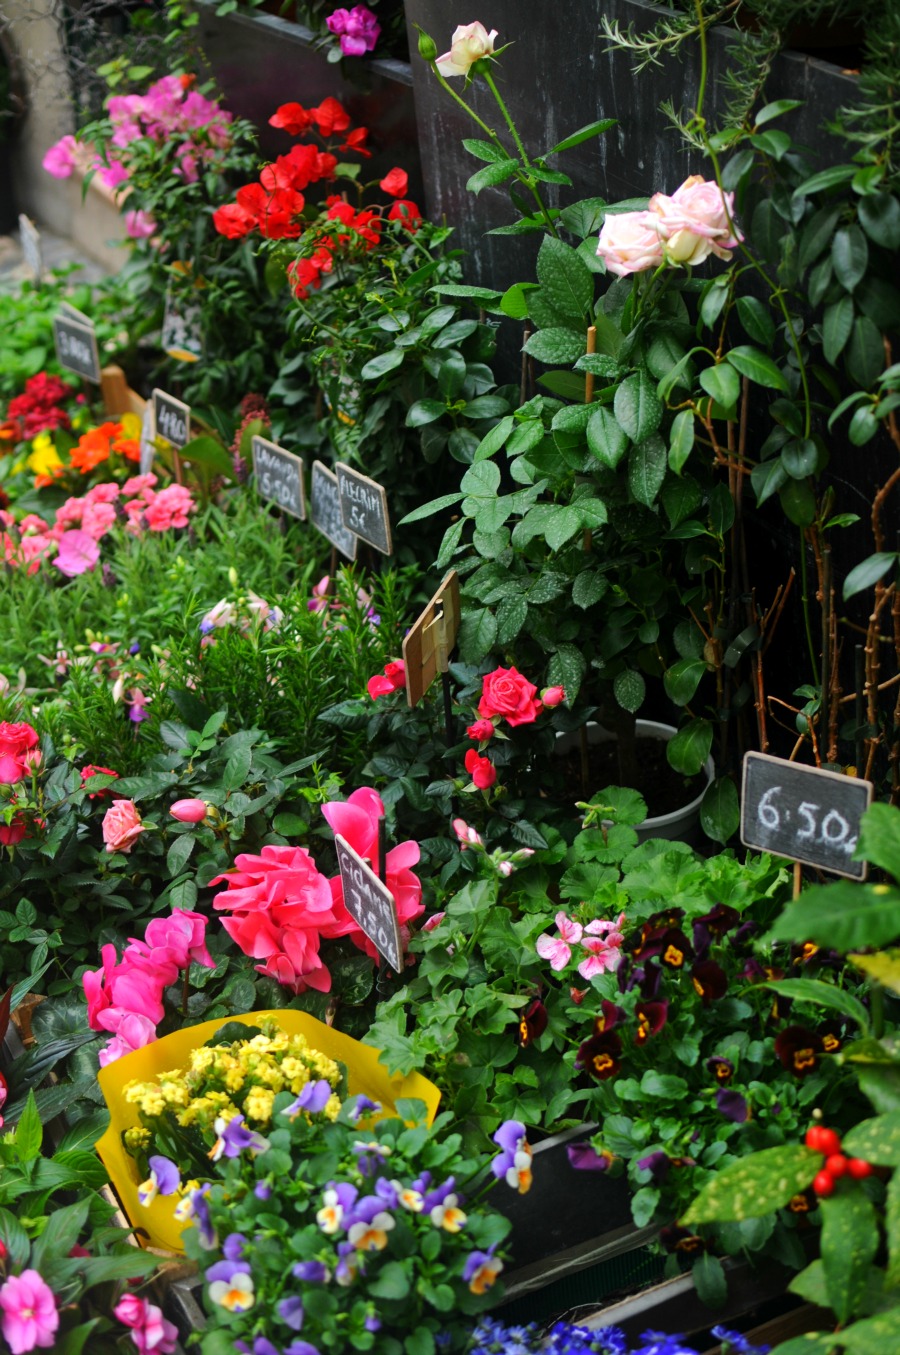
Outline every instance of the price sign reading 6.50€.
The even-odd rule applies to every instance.
[[[343,890],[344,903],[349,913],[396,973],[401,973],[403,968],[403,956],[396,905],[392,894],[367,863],[340,835],[336,833],[335,842]]]
[[[800,765],[762,753],[748,753],[744,759],[741,820],[741,840],[746,845],[856,880],[866,878],[866,862],[852,860],[858,841],[860,821],[874,797],[871,782],[825,770]]]

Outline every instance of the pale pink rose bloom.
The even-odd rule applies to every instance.
[[[75,169],[77,144],[75,137],[71,135],[66,135],[49,148],[43,159],[42,165],[46,172],[59,179],[69,178]]]
[[[494,39],[499,35],[497,30],[487,31],[479,21],[465,25],[459,25],[452,34],[450,51],[437,58],[435,63],[439,73],[445,77],[466,77],[472,65],[483,57],[491,55],[494,50]]]
[[[733,193],[723,194],[714,181],[704,181],[700,175],[692,175],[670,196],[659,193],[650,199],[649,209],[657,218],[665,255],[672,263],[695,265],[701,263],[712,253],[722,259],[729,260],[729,252],[744,238],[733,222]]]
[[[134,239],[151,238],[158,230],[158,225],[153,216],[140,209],[128,211],[125,215],[125,222],[127,234]]]
[[[144,829],[140,815],[134,803],[126,799],[121,799],[114,802],[107,810],[102,823],[102,832],[107,851],[111,853],[119,851],[125,853],[130,852],[135,842]]]
[[[620,276],[624,276],[660,266],[665,260],[656,216],[648,211],[607,214],[601,230],[596,253],[604,262],[608,271]]]

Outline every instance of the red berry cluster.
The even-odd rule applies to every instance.
[[[821,1197],[829,1197],[833,1192],[837,1181],[846,1175],[855,1180],[862,1180],[872,1173],[872,1165],[863,1159],[848,1157],[841,1151],[841,1143],[839,1135],[834,1130],[814,1124],[807,1132],[805,1138],[806,1146],[812,1150],[823,1154],[825,1158],[823,1169],[817,1173],[812,1183],[814,1192]]]

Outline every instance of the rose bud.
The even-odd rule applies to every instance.
[[[201,823],[208,815],[208,806],[204,801],[195,798],[179,800],[170,807],[170,814],[179,821],[183,823]]]
[[[563,687],[558,686],[545,689],[541,695],[541,699],[545,707],[554,707],[562,703],[565,699],[565,691]]]

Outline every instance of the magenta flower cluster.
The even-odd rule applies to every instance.
[[[339,37],[341,51],[344,56],[361,56],[373,50],[380,34],[381,29],[375,14],[364,5],[357,5],[349,10],[340,8],[333,12],[326,20],[327,27],[332,34]]]

